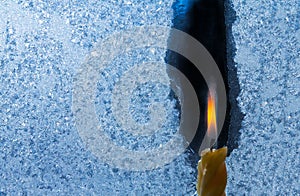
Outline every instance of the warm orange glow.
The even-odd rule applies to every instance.
[[[210,94],[208,97],[207,112],[207,126],[208,136],[212,139],[216,139],[217,137],[217,127],[216,114],[216,110],[215,97]]]

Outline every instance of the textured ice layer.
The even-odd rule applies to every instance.
[[[85,146],[76,129],[76,120],[72,112],[72,84],[77,71],[98,41],[118,31],[136,26],[147,25],[160,25],[171,26],[172,14],[172,1],[133,0],[115,1],[65,1],[36,0],[24,1],[9,1],[0,1],[0,154],[0,195],[48,195],[52,194],[69,195],[125,195],[132,194],[165,195],[170,194],[183,195],[195,192],[195,182],[196,170],[183,154],[169,164],[158,169],[138,172],[133,172],[115,168],[93,155]],[[144,136],[134,140],[131,135],[121,130],[111,117],[109,104],[110,100],[109,93],[113,90],[113,86],[120,78],[120,74],[136,64],[151,61],[162,61],[165,55],[163,51],[144,48],[116,58],[107,69],[102,72],[102,77],[98,82],[95,106],[99,119],[99,124],[105,128],[107,135],[114,143],[132,150],[145,150],[159,146],[167,141],[178,127],[178,112],[174,107],[176,101],[167,98],[168,86],[154,83],[146,83],[138,85],[130,100],[131,104],[129,109],[133,111],[133,118],[141,123],[146,123],[151,116],[148,112],[149,102],[160,102],[168,108],[165,114],[167,118],[162,130],[156,137],[148,138]],[[158,68],[164,73],[164,67]],[[105,118],[105,122],[100,121]]]
[[[245,117],[242,123],[241,136],[238,149],[234,150],[227,161],[229,177],[227,191],[228,195],[300,195],[300,46],[300,4],[298,0],[286,1],[249,1],[231,0],[232,5],[236,13],[236,20],[233,25],[233,35],[237,50],[234,59],[236,64],[241,91],[237,101]],[[227,18],[234,13],[228,13]]]

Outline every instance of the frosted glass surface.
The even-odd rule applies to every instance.
[[[229,1],[236,13],[236,19],[232,27],[234,41],[236,45],[236,55],[234,59],[236,64],[241,91],[237,101],[245,117],[242,123],[241,136],[238,149],[234,150],[227,160],[229,177],[227,191],[228,195],[300,195],[300,189],[300,76],[300,28],[299,24],[300,14],[299,1],[282,1],[278,0],[272,1],[244,1],[235,0]],[[228,12],[227,18],[233,14]]]
[[[141,195],[194,194],[195,188],[196,167],[192,166],[185,154],[179,154],[175,160],[169,160],[168,164],[145,171],[133,171],[116,167],[99,158],[86,146],[77,129],[76,111],[72,111],[73,91],[76,86],[76,77],[101,40],[123,30],[142,25],[161,25],[170,27],[173,13],[171,1],[89,1],[13,1],[9,0],[0,2],[0,141],[0,195],[20,195],[123,195],[132,194]],[[177,100],[169,96],[170,88],[167,83],[158,83],[154,78],[164,78],[167,82],[166,66],[160,66],[147,70],[150,81],[138,82],[127,101],[127,105],[119,105],[125,110],[129,110],[135,126],[124,127],[121,120],[130,114],[123,114],[121,119],[114,118],[112,105],[113,99],[119,99],[122,94],[115,93],[116,97],[111,97],[116,85],[120,83],[124,74],[131,75],[130,71],[134,70],[148,62],[157,62],[164,63],[165,50],[157,48],[141,48],[126,52],[126,44],[123,53],[117,56],[100,71],[95,91],[95,101],[94,108],[99,124],[113,144],[134,151],[145,151],[156,148],[167,143],[175,134],[179,125],[179,112],[176,106]],[[127,132],[126,128],[138,128],[145,125],[145,132],[138,135],[133,132]],[[153,165],[161,161],[152,157]],[[115,159],[125,165],[132,163]],[[132,75],[130,79],[138,79],[137,75]],[[106,151],[103,156],[109,157],[110,153]],[[108,52],[107,48],[103,48],[102,53]],[[159,152],[161,157],[168,152]],[[182,150],[180,145],[174,147]],[[113,43],[109,48],[114,49]],[[146,126],[148,122],[152,127]],[[118,153],[116,148],[113,153]]]

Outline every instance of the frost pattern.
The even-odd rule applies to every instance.
[[[239,149],[235,150],[227,161],[228,165],[229,180],[227,189],[228,195],[300,195],[300,183],[299,179],[300,167],[300,78],[300,44],[299,35],[300,31],[299,20],[300,6],[299,1],[293,0],[288,2],[279,0],[273,1],[250,1],[232,0],[233,7],[236,12],[237,17],[233,27],[233,34],[237,49],[235,58],[241,90],[238,100],[240,108],[245,114],[241,132],[241,140],[239,144]]]
[[[161,195],[174,194],[182,195],[196,191],[194,186],[196,171],[185,155],[179,156],[176,160],[162,168],[144,172],[131,172],[110,167],[99,160],[86,149],[76,130],[74,118],[71,108],[72,104],[72,83],[77,70],[98,40],[108,36],[114,32],[141,25],[160,25],[171,26],[172,14],[172,1],[156,1],[146,0],[102,1],[94,0],[88,1],[16,0],[0,1],[0,159],[0,195],[114,195],[143,194],[156,195],[158,190]],[[124,147],[143,149],[150,146],[151,142],[135,145],[129,141],[124,140]],[[162,53],[153,53],[151,58],[163,58]],[[131,101],[135,101],[138,93],[145,93],[137,89]],[[171,119],[166,126],[178,127],[176,122],[170,126]],[[154,147],[159,144],[159,140],[155,138]],[[97,109],[101,111],[103,105],[99,104]],[[145,89],[152,88],[150,83]],[[118,64],[118,59],[111,63]],[[98,88],[99,94],[104,91]],[[171,106],[175,103],[164,103]],[[134,65],[128,62],[128,67]],[[163,86],[157,89],[163,90]],[[145,60],[140,57],[141,62]],[[142,53],[137,55],[146,55]]]

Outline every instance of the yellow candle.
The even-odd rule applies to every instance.
[[[225,160],[227,153],[227,147],[225,147],[215,150],[207,149],[203,150],[201,154],[201,159],[198,163],[198,173],[197,192],[199,196],[226,196],[225,191],[227,180],[227,174]]]
[[[203,138],[209,142],[204,142],[204,148],[203,152],[200,146],[201,155],[200,153],[201,159],[198,163],[198,174],[197,191],[198,195],[203,196],[225,196],[225,191],[227,180],[227,174],[225,162],[226,157],[227,153],[227,146],[220,149],[211,149],[217,139],[218,134],[217,133],[217,126],[215,96],[214,92],[210,92],[208,97],[207,108],[207,137]]]

